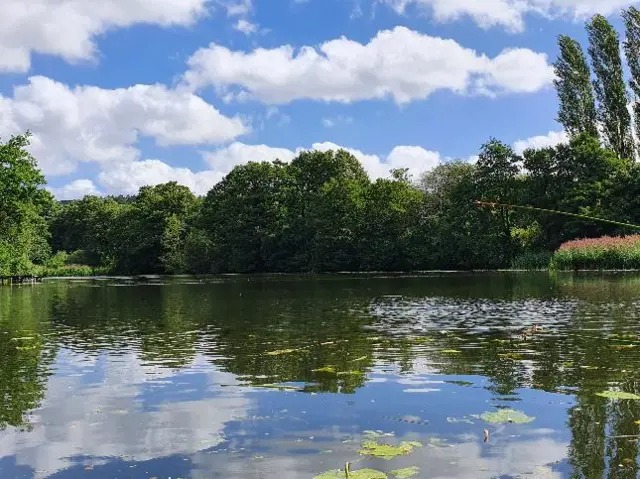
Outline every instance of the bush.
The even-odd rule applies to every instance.
[[[511,265],[511,269],[526,270],[544,270],[548,269],[551,261],[552,255],[550,252],[525,252],[515,257]]]
[[[65,251],[59,251],[45,262],[45,267],[50,268],[58,268],[63,266],[67,264],[67,260],[69,256]]]
[[[84,265],[66,265],[62,266],[42,266],[36,267],[33,274],[40,277],[84,277],[105,275],[109,273],[108,268],[102,267],[95,267]]]
[[[588,269],[592,270],[615,269],[640,269],[640,234],[623,237],[604,237],[569,241],[563,244],[554,254],[551,261],[551,269],[568,270]]]

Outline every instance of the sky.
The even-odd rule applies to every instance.
[[[520,151],[527,147],[552,145],[567,140],[561,126],[556,122],[557,104],[552,63],[557,57],[556,36],[567,33],[586,46],[585,19],[597,12],[606,15],[621,32],[620,11],[640,0],[100,0],[1,0],[0,5],[0,140],[29,130],[33,133],[30,149],[47,179],[49,189],[58,199],[73,199],[89,194],[135,194],[141,186],[176,181],[203,195],[235,166],[250,161],[291,160],[300,150],[345,148],[359,158],[372,179],[388,176],[391,168],[407,168],[414,177],[452,159],[473,161],[483,143],[494,136]]]

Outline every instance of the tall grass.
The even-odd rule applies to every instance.
[[[632,235],[624,237],[604,237],[588,239],[575,240],[564,243],[552,256],[550,268],[560,270],[569,270],[588,269],[593,270],[616,269],[640,269],[640,235]]]

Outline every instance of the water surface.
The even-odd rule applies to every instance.
[[[608,399],[596,394],[608,390],[640,394],[640,275],[467,274],[445,273],[410,277],[391,276],[172,278],[89,280],[48,280],[43,285],[0,288],[0,478],[310,478],[352,462],[351,470],[371,468],[387,473],[415,465],[424,478],[636,478],[639,472],[640,401]],[[396,445],[410,440],[423,444],[406,455],[385,459],[359,454],[365,441]],[[502,409],[521,411],[531,422],[498,424],[484,420]]]

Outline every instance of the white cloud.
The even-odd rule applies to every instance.
[[[4,137],[31,129],[34,134],[31,150],[45,174],[52,175],[73,172],[78,162],[96,162],[101,163],[130,162],[139,158],[140,152],[135,146],[141,136],[152,137],[160,146],[222,143],[233,139],[247,132],[250,128],[238,117],[230,118],[225,116],[201,98],[183,90],[172,90],[163,85],[137,85],[127,88],[112,90],[89,86],[70,87],[42,76],[30,77],[28,84],[16,87],[12,97],[0,97],[0,136]]]
[[[258,31],[258,26],[255,24],[245,19],[239,19],[234,26],[234,29],[246,35],[250,35]]]
[[[69,200],[81,198],[88,195],[100,195],[101,193],[92,181],[88,179],[78,179],[60,188],[48,188],[51,193],[59,200]]]
[[[173,167],[157,159],[147,159],[147,160],[116,164],[102,171],[98,176],[98,181],[108,194],[136,194],[141,186],[152,186],[171,181],[175,181],[182,185],[189,187],[195,194],[204,195],[218,182],[223,178],[224,174],[220,171],[208,171],[194,172],[187,168]]]
[[[228,16],[245,16],[249,14],[253,11],[253,4],[252,0],[216,0],[215,4],[216,3],[221,6],[225,9]]]
[[[341,115],[337,115],[339,116],[328,118],[323,118],[322,123],[325,128],[331,128],[340,124],[350,124],[354,121],[352,117],[346,117]]]
[[[622,8],[639,3],[637,0],[481,0],[376,0],[392,7],[397,13],[404,14],[408,6],[416,6],[418,13],[432,13],[436,20],[440,22],[451,22],[467,16],[483,28],[501,26],[513,32],[518,32],[524,30],[525,26],[524,18],[526,14],[533,13],[551,18],[564,17],[575,19],[583,19],[597,13],[608,15],[619,12]]]
[[[545,54],[521,48],[505,50],[493,59],[462,46],[455,41],[418,33],[405,27],[397,27],[392,30],[381,31],[366,45],[343,37],[323,43],[317,48],[306,46],[296,51],[290,44],[271,49],[259,48],[250,52],[234,51],[214,43],[196,52],[188,61],[189,69],[184,75],[183,82],[194,90],[212,85],[226,99],[242,99],[253,98],[269,104],[285,104],[298,99],[307,99],[348,103],[363,100],[392,97],[399,104],[426,98],[438,90],[447,90],[460,94],[532,93],[549,85],[555,76]]]
[[[426,150],[417,146],[396,146],[385,159],[375,154],[368,154],[356,149],[341,146],[332,142],[316,142],[306,149],[321,151],[344,149],[355,156],[361,163],[371,178],[375,179],[389,176],[389,170],[397,168],[409,168],[409,172],[416,176],[425,171],[432,169],[444,160],[439,153]],[[244,164],[250,161],[258,162],[263,161],[272,161],[276,158],[288,163],[305,148],[300,147],[295,150],[270,147],[266,145],[248,145],[237,142],[229,146],[212,152],[204,153],[204,157],[214,170],[223,174],[228,173],[234,166]]]
[[[1,0],[0,5],[0,71],[25,72],[30,69],[32,52],[59,56],[69,62],[95,59],[97,48],[94,41],[97,36],[111,29],[128,27],[137,24],[150,24],[162,26],[189,25],[205,14],[208,0],[27,0]]]
[[[515,152],[520,155],[527,149],[531,148],[538,149],[550,147],[554,147],[559,144],[569,142],[568,135],[563,131],[550,131],[545,135],[536,136],[514,142],[513,147]]]
[[[225,174],[232,170],[235,166],[252,162],[272,161],[276,159],[286,162],[290,161],[295,157],[296,152],[283,148],[277,148],[264,145],[249,145],[238,142],[211,152],[204,152],[203,155],[208,164],[215,170]]]

